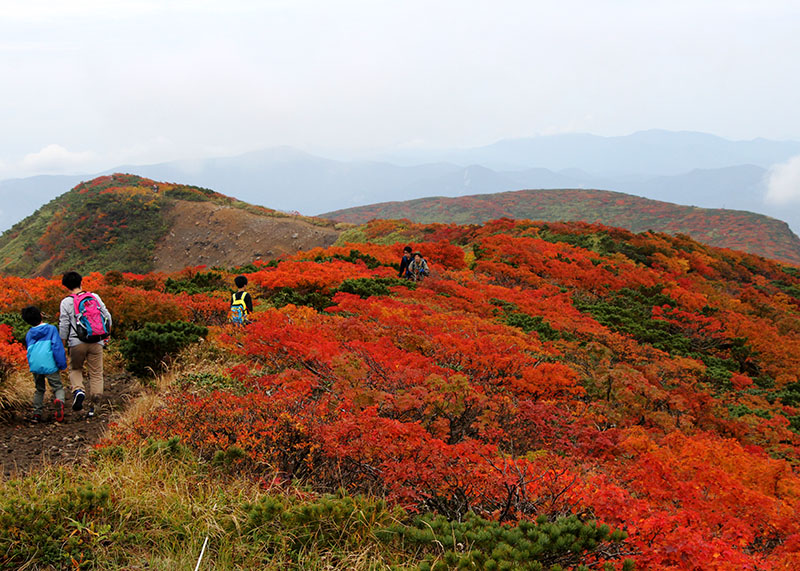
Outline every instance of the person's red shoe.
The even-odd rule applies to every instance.
[[[55,408],[54,419],[57,422],[62,422],[64,419],[64,403],[59,399],[55,399],[54,404]]]

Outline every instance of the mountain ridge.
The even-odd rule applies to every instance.
[[[336,221],[360,225],[374,218],[405,218],[418,222],[474,224],[504,217],[548,222],[581,221],[623,228],[635,232],[653,231],[688,235],[710,245],[741,250],[800,266],[800,241],[784,223],[761,215],[740,211],[687,207],[610,191],[579,189],[543,190],[471,195],[464,197],[430,197],[402,202],[391,202],[331,212],[318,219],[257,206],[202,187],[160,182],[132,175],[114,174],[82,183],[43,206],[0,236],[0,272],[24,276],[49,275],[71,269],[87,272],[103,267],[124,271],[175,271],[188,265],[235,267],[257,259],[267,261],[308,248],[330,246],[340,234]],[[467,172],[476,186],[490,170],[476,166]]]
[[[652,131],[619,137],[573,134],[499,141],[489,155],[480,147],[473,149],[374,154],[368,158],[332,159],[287,147],[248,152],[239,156],[165,162],[156,164],[119,166],[96,174],[40,177],[0,181],[0,196],[8,197],[0,208],[0,231],[8,228],[42,205],[83,180],[124,171],[155,180],[176,181],[215,190],[251,203],[285,211],[298,211],[308,215],[381,202],[445,195],[454,196],[535,188],[595,188],[623,192],[643,197],[710,208],[735,208],[760,213],[786,221],[800,235],[800,209],[766,202],[770,168],[800,154],[800,143],[789,141],[732,141],[704,133]],[[652,162],[681,159],[677,167],[667,171],[653,167]],[[473,167],[488,169],[479,179],[468,176]],[[591,141],[591,145],[568,145],[571,139]],[[607,149],[602,154],[595,144]]]
[[[636,232],[652,230],[674,234],[686,234],[700,241],[715,246],[741,250],[790,263],[800,266],[800,239],[790,229],[786,223],[763,215],[742,211],[683,206],[661,201],[652,200],[617,192],[586,189],[539,189],[455,197],[435,197],[406,201],[389,202],[329,212],[321,216],[340,221],[361,224],[373,219],[406,219],[419,223],[444,223],[475,224],[501,217],[548,221],[582,221],[620,227]]]

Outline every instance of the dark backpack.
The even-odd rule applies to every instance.
[[[77,326],[76,333],[80,341],[87,343],[96,343],[108,338],[110,334],[109,328],[96,297],[91,292],[83,292],[78,294],[73,295],[74,307]]]

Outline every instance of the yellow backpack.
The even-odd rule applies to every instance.
[[[246,292],[236,292],[232,294],[232,300],[230,309],[231,313],[230,321],[234,324],[242,325],[247,323],[247,308],[244,299]],[[236,294],[240,294],[238,298]]]

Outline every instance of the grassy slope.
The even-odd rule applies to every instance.
[[[715,246],[740,250],[800,265],[800,240],[783,222],[750,212],[682,206],[609,191],[570,189],[566,190],[528,190],[453,198],[435,197],[402,202],[390,202],[329,212],[323,216],[345,222],[360,224],[372,219],[406,219],[422,223],[442,223],[475,224],[502,217],[549,221],[583,221],[625,228],[635,232],[650,230],[678,234],[686,234],[699,241]]]

